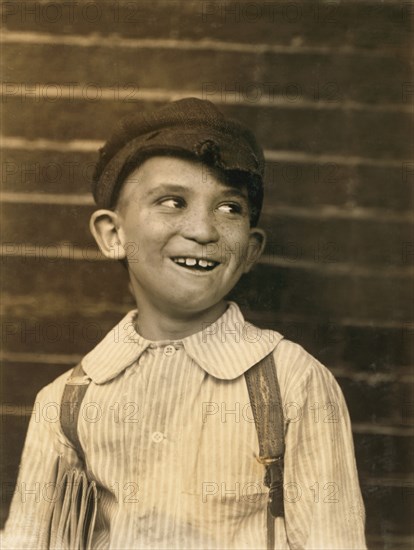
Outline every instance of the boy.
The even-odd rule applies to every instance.
[[[156,111],[127,117],[102,149],[94,179],[93,194],[99,209],[91,216],[91,230],[104,256],[125,262],[137,306],[81,362],[89,383],[76,428],[88,478],[98,489],[97,512],[91,547],[96,549],[171,548],[268,548],[266,521],[268,489],[264,483],[265,468],[259,457],[258,433],[251,412],[244,373],[268,355],[273,356],[285,414],[284,515],[274,520],[274,548],[364,548],[364,511],[358,484],[349,419],[341,391],[330,373],[299,346],[282,338],[277,332],[258,329],[245,322],[237,305],[225,299],[240,277],[256,263],[265,245],[265,235],[257,226],[262,203],[263,154],[250,130],[224,117],[210,102],[190,98],[171,103]],[[42,503],[30,498],[28,487],[47,484],[56,456],[62,456],[70,466],[83,467],[72,441],[63,433],[61,422],[30,423],[16,491],[6,529],[8,545],[18,548],[37,548],[45,521]],[[69,372],[38,393],[40,408],[49,403],[61,403]],[[316,404],[324,414],[318,422],[313,413]]]

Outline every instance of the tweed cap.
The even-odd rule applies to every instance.
[[[264,173],[264,160],[263,153],[252,132],[237,121],[225,117],[210,101],[193,98],[185,98],[168,104],[156,110],[132,114],[122,119],[109,139],[100,150],[100,154],[93,178],[92,191],[96,204],[102,208],[113,208],[124,180],[143,158],[159,154],[177,154],[197,158],[210,165],[226,171],[238,171],[250,176],[258,189],[253,193],[260,202],[258,206],[260,211],[262,195],[262,181]]]

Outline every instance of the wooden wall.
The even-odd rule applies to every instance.
[[[367,529],[372,549],[412,547],[413,482],[409,472],[413,462],[413,288],[412,283],[414,248],[412,221],[414,167],[412,121],[413,76],[410,64],[412,3],[388,1],[244,1],[162,0],[52,2],[46,0],[3,2],[2,101],[3,114],[2,195],[3,239],[1,263],[2,283],[3,405],[2,520],[6,517],[31,408],[37,391],[73,364],[100,339],[132,304],[122,267],[100,259],[88,230],[88,219],[93,207],[89,193],[90,177],[97,149],[121,115],[190,95],[214,100],[223,110],[250,125],[267,150],[267,188],[262,224],[269,232],[269,245],[261,264],[234,292],[248,318],[261,325],[272,327],[300,343],[332,369],[344,391],[352,417],[358,465],[367,512]]]

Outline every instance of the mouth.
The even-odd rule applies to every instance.
[[[191,271],[206,272],[214,270],[219,264],[219,262],[202,258],[188,257],[172,257],[171,259],[174,263],[183,268]]]

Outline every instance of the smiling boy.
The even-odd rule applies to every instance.
[[[224,117],[210,102],[190,98],[168,104],[157,111],[129,116],[123,121],[101,151],[92,188],[98,209],[91,217],[91,230],[103,254],[126,263],[137,306],[81,362],[89,383],[82,407],[93,404],[99,414],[93,417],[81,413],[76,428],[88,478],[96,484],[98,494],[96,519],[91,547],[98,549],[165,548],[257,549],[267,547],[267,492],[255,423],[251,413],[244,373],[269,355],[273,358],[285,414],[284,517],[275,518],[273,548],[364,549],[364,514],[355,463],[349,417],[341,391],[329,371],[299,346],[286,340],[278,332],[257,329],[245,321],[237,305],[225,299],[242,275],[253,267],[265,247],[265,233],[256,227],[262,203],[263,155],[252,133],[241,125]],[[46,485],[54,462],[60,454],[70,466],[83,467],[79,454],[59,422],[31,421],[6,532],[9,548],[39,548],[45,508],[27,493],[27,488]],[[71,370],[42,390],[37,398],[41,408],[52,402],[60,404]]]
[[[152,156],[125,179],[116,211],[97,210],[90,219],[92,232],[102,251],[107,257],[127,258],[132,288],[139,310],[139,333],[150,340],[177,339],[188,336],[209,323],[216,321],[227,309],[225,298],[243,274],[255,263],[263,248],[265,239],[263,231],[250,225],[250,213],[247,190],[244,186],[236,187],[226,184],[219,171],[195,160],[165,156]],[[128,249],[132,254],[127,257]]]

